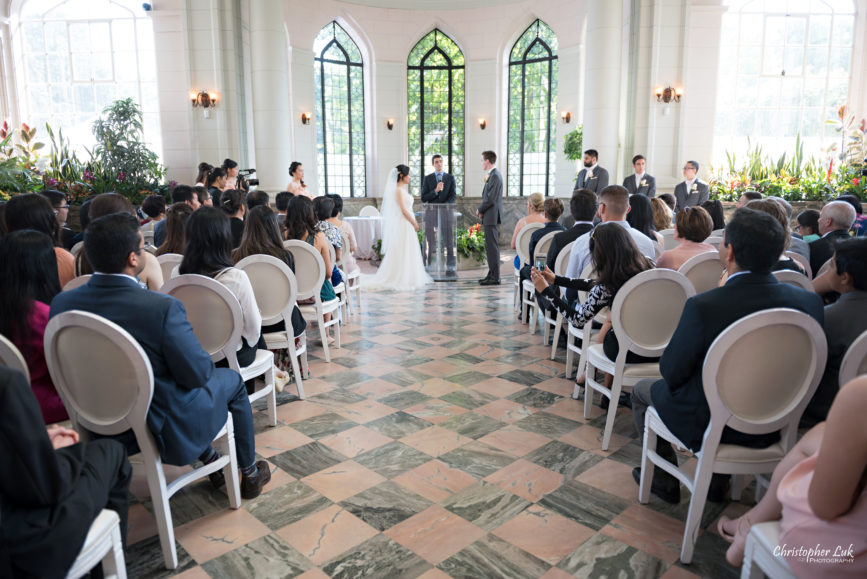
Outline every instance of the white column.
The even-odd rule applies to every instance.
[[[599,164],[610,171],[611,183],[617,183],[618,147],[620,128],[622,65],[621,60],[623,25],[622,3],[618,1],[592,1],[586,3],[588,10],[587,20],[583,123],[583,149],[596,149],[599,153]]]
[[[284,28],[284,2],[280,0],[257,0],[250,3],[251,86],[248,92],[252,97],[253,137],[254,149],[251,162],[255,162],[261,189],[268,191],[282,191],[290,179],[287,172],[290,161],[290,121],[287,46]]]

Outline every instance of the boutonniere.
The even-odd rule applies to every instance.
[[[484,182],[487,183],[489,180],[490,176],[486,174]]]
[[[640,182],[640,186],[642,187],[647,186],[647,181],[646,179],[642,179]]]
[[[589,180],[596,178],[596,177],[591,170],[587,174],[586,179]]]
[[[697,183],[693,183],[692,187],[690,188],[690,192],[692,192],[693,193],[698,191],[698,188]]]

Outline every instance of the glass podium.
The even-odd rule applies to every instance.
[[[458,215],[455,203],[438,204],[425,203],[421,213],[422,221],[421,230],[423,234],[421,239],[422,253],[427,272],[436,281],[457,281],[456,226]]]

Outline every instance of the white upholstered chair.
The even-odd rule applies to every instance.
[[[186,473],[167,484],[159,452],[146,420],[154,390],[153,371],[145,352],[129,333],[119,326],[97,315],[80,311],[69,311],[57,315],[48,322],[44,338],[46,361],[51,377],[76,429],[104,435],[116,435],[131,429],[141,451],[166,569],[175,569],[178,564],[169,498],[186,486],[221,469],[226,480],[229,503],[233,509],[241,508],[241,501],[232,417],[228,412],[225,425],[215,437],[220,443],[222,455],[217,460]]]
[[[567,345],[566,378],[571,377],[574,354],[579,354],[578,373],[586,370],[587,353],[592,342],[592,337],[598,334],[599,330],[593,328],[594,322],[603,325],[609,313],[609,308],[605,307],[593,319],[580,329],[570,323],[567,326]],[[595,279],[595,272],[592,263],[588,263],[580,275],[580,279]],[[577,400],[583,387],[575,383],[573,390],[572,398]],[[586,302],[587,292],[579,291],[578,298],[581,303]],[[576,340],[580,340],[580,345],[576,344]]]
[[[354,314],[354,307],[351,293],[355,292],[355,300],[359,313],[361,310],[361,285],[360,280],[361,272],[359,268],[351,272],[346,272],[344,266],[344,256],[349,252],[350,244],[349,237],[345,232],[341,231],[342,242],[344,248],[338,266],[345,274],[344,279],[347,286],[347,302],[348,310],[350,315]]]
[[[218,281],[202,275],[185,274],[166,281],[160,291],[176,298],[182,302],[195,335],[202,347],[211,357],[214,362],[226,359],[230,368],[238,372],[245,381],[264,375],[264,387],[248,395],[251,403],[266,397],[270,424],[276,427],[276,400],[274,354],[268,350],[256,350],[255,360],[248,366],[240,367],[237,357],[237,350],[242,342],[242,310],[237,298],[228,288]]]
[[[345,281],[346,275],[340,268],[336,258],[336,251],[333,245],[326,240],[326,244],[329,251],[329,256],[332,267],[337,266],[343,280],[338,284],[333,286],[335,292],[340,302],[340,319],[343,324],[347,323],[348,313],[348,287]]]
[[[522,292],[522,306],[526,305],[530,313],[529,333],[534,335],[539,314],[539,307],[538,303],[535,299],[535,288],[531,280],[528,279],[523,281]],[[554,237],[558,231],[545,234],[537,243],[534,249],[534,255],[546,254]],[[543,340],[543,344],[547,345],[547,326]],[[529,263],[532,267],[535,264]],[[528,239],[528,249],[529,247],[529,237]],[[543,320],[542,325],[546,324]],[[528,251],[528,260],[529,258],[529,249]]]
[[[704,240],[704,244],[705,243],[712,245],[719,251],[719,247],[723,240],[723,238],[719,236],[714,236],[712,235]]]
[[[803,289],[812,292],[814,291],[812,280],[806,276],[794,270],[780,270],[772,272],[774,275],[780,282],[792,285]]]
[[[91,278],[91,274],[84,274],[76,277],[67,282],[62,289],[62,291],[68,291],[79,287],[86,284],[89,280]]]
[[[785,257],[791,258],[804,268],[807,276],[812,280],[812,272],[809,260],[802,255],[791,251],[787,251],[784,253]]]
[[[520,265],[518,270],[514,270],[514,303],[516,311],[521,311],[522,315],[522,321],[527,322],[528,311],[524,310],[524,291],[520,284],[519,271],[520,268],[529,263],[529,247],[530,237],[535,230],[543,227],[543,223],[529,223],[520,230],[516,239],[516,249]]]
[[[766,576],[770,579],[796,579],[784,557],[773,554],[775,550],[780,544],[779,540],[781,530],[779,520],[752,525],[745,544],[744,560],[741,569],[741,579],[762,579]]]
[[[375,205],[367,205],[360,210],[358,215],[361,217],[376,217],[380,216],[380,212]]]
[[[692,494],[686,522],[680,560],[686,564],[691,562],[712,474],[719,473],[736,475],[770,473],[796,442],[798,423],[822,376],[827,356],[827,345],[821,325],[808,315],[792,309],[776,308],[755,313],[745,317],[730,326],[714,340],[705,358],[702,373],[704,391],[712,417],[703,439],[694,476],[689,475],[656,453],[657,437],[661,437],[676,447],[686,448],[686,444],[673,435],[652,406],[648,408],[645,419],[639,498],[640,503],[648,503],[654,466],[661,468],[682,482]],[[781,440],[766,448],[757,449],[719,442],[726,426],[743,433],[756,435],[781,431]]]
[[[238,262],[235,266],[244,271],[250,280],[262,318],[263,326],[283,322],[285,329],[279,332],[264,333],[263,337],[269,350],[286,349],[291,362],[299,399],[305,399],[302,375],[306,378],[308,371],[306,333],[302,334],[300,347],[296,348],[295,341],[292,331],[291,316],[293,308],[296,304],[297,284],[295,276],[286,263],[270,255],[251,255]]]
[[[183,260],[183,255],[170,253],[167,253],[156,257],[158,262],[159,262],[163,277],[164,282],[168,282],[172,277],[173,270],[180,265]]]
[[[694,256],[681,265],[677,271],[687,277],[693,285],[696,293],[700,293],[718,287],[720,279],[723,273],[724,269],[717,251],[708,251]]]
[[[554,328],[553,340],[550,359],[555,359],[557,346],[562,329],[564,318],[559,312],[553,317],[547,312],[543,312],[544,320],[544,343],[547,344],[550,328]],[[554,274],[560,276],[564,276],[569,260],[574,242],[574,240],[561,249],[557,256],[554,267]]]
[[[103,509],[91,524],[79,554],[67,573],[66,579],[77,579],[86,575],[97,565],[102,563],[103,578],[108,579],[126,579],[125,561],[120,530],[120,520],[118,515],[114,510]]]
[[[838,382],[841,387],[860,375],[867,374],[867,330],[860,335],[855,340],[848,348],[841,363]]]
[[[24,374],[28,384],[30,383],[30,379],[29,370],[25,360],[19,349],[15,346],[13,342],[0,333],[0,364],[12,370],[18,371]]]
[[[672,228],[670,229],[666,229],[659,232],[663,239],[663,249],[666,251],[674,248],[678,246],[679,242],[674,238],[674,229]]]

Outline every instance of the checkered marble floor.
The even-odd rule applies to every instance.
[[[601,451],[602,412],[596,405],[591,419],[583,418],[583,401],[571,400],[572,383],[564,378],[565,352],[549,361],[550,349],[516,320],[511,305],[512,285],[484,288],[466,278],[456,283],[438,283],[422,293],[363,293],[363,310],[342,327],[343,348],[331,350],[332,363],[325,363],[317,338],[311,338],[311,377],[304,383],[308,399],[300,401],[287,392],[278,396],[278,426],[267,426],[262,406],[256,408],[257,453],[271,464],[272,480],[261,496],[232,511],[224,494],[204,482],[185,489],[171,500],[182,577],[510,577],[735,577],[739,573],[724,562],[725,543],[713,529],[720,514],[740,515],[753,498],[727,506],[708,502],[693,564],[683,567],[678,560],[689,494],[676,507],[652,498],[649,505],[640,505],[630,470],[639,463],[640,449],[628,410],[621,407],[609,451]],[[126,556],[130,577],[166,576],[144,477],[137,474],[131,489],[136,498],[130,510],[130,536]]]

